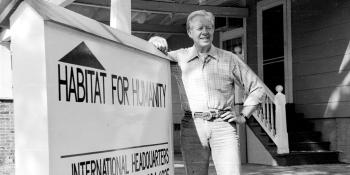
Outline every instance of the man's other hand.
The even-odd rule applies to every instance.
[[[246,122],[245,117],[244,117],[240,115],[236,115],[234,112],[228,111],[227,112],[221,115],[220,118],[224,121],[226,121],[230,123],[233,122],[235,122],[239,124],[242,124]]]

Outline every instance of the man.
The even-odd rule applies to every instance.
[[[212,45],[214,30],[214,17],[212,13],[202,10],[191,12],[187,19],[187,28],[188,36],[193,40],[194,44],[192,47],[169,52],[168,54],[177,64],[172,66],[172,72],[178,83],[182,107],[185,111],[185,115],[181,123],[181,138],[182,152],[185,163],[185,168],[188,175],[208,175],[209,159],[211,155],[218,175],[239,175],[241,166],[239,148],[239,143],[236,124],[240,124],[245,123],[246,119],[257,107],[261,103],[264,96],[264,88],[258,78],[238,56],[230,52],[217,48]],[[234,102],[234,89],[236,83],[245,90],[246,98],[241,112],[236,111],[231,107]],[[159,37],[154,37],[149,40],[160,50],[166,53],[167,47],[166,39]]]

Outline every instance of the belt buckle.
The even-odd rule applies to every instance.
[[[202,118],[205,120],[211,120],[213,117],[212,113],[210,112],[203,112]]]

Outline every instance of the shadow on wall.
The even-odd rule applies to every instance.
[[[341,109],[340,106],[341,102],[348,103],[349,103],[350,89],[348,86],[350,86],[350,73],[349,69],[346,68],[350,66],[350,41],[349,43],[346,50],[341,64],[339,68],[338,73],[339,75],[344,74],[346,74],[342,82],[338,84],[334,91],[331,94],[328,101],[329,102],[325,111],[324,116],[335,116],[339,115],[337,111]],[[348,106],[345,110],[349,110]],[[349,116],[347,117],[350,117],[350,113]]]
[[[335,118],[335,120],[326,120],[322,122],[322,126],[323,130],[328,132],[328,138],[332,143],[331,148],[340,151],[340,161],[345,162],[350,162],[350,100],[350,42],[349,42],[345,52],[341,63],[338,72],[338,76],[344,77],[341,82],[339,82],[333,91],[330,95],[326,109],[324,112],[323,116]]]

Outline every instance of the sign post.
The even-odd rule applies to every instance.
[[[31,0],[25,0],[11,16],[13,63],[15,125],[16,153],[16,174],[55,175],[138,175],[174,175],[173,164],[171,95],[169,61],[151,45],[145,41],[121,32],[87,18],[46,2]]]

